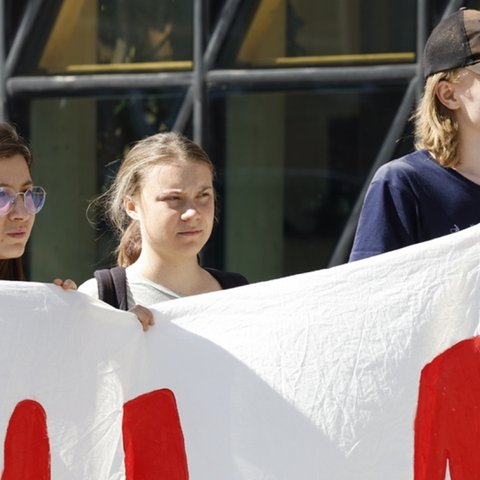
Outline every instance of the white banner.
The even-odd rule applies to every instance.
[[[0,440],[5,447],[1,462],[2,480],[39,479],[67,480],[120,479],[265,480],[444,479],[446,463],[450,463],[452,480],[480,478],[480,463],[476,449],[480,435],[480,372],[480,363],[475,364],[477,348],[475,337],[480,319],[480,226],[436,240],[347,265],[234,289],[162,303],[155,309],[156,325],[145,334],[132,314],[117,311],[78,292],[65,292],[53,285],[0,281]],[[429,363],[423,374],[421,399],[418,403],[421,371]]]

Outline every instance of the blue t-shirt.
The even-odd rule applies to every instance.
[[[439,237],[480,223],[480,186],[466,178],[453,169],[441,167],[426,151],[417,151],[379,167],[367,191],[360,217],[349,261],[357,260]]]

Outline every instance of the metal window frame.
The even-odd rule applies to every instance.
[[[209,88],[218,85],[242,85],[249,86],[278,85],[319,86],[333,82],[348,83],[365,81],[386,82],[394,80],[408,81],[409,85],[397,111],[336,246],[328,266],[337,265],[346,261],[355,232],[364,197],[370,181],[378,167],[390,160],[394,150],[395,142],[405,127],[412,109],[421,94],[423,88],[422,67],[423,48],[427,37],[428,17],[427,0],[417,0],[417,61],[413,64],[348,67],[322,67],[239,70],[213,70],[216,59],[238,10],[242,4],[242,0],[226,0],[207,45],[203,45],[206,14],[204,0],[194,0],[193,37],[194,64],[192,72],[71,75],[41,76],[14,76],[23,49],[46,0],[31,0],[28,4],[8,55],[5,55],[3,38],[0,34],[0,120],[8,117],[7,98],[19,96],[30,97],[63,95],[72,96],[86,96],[107,91],[111,93],[122,93],[132,88],[148,90],[169,87],[188,87],[173,128],[178,131],[184,131],[191,116],[193,120],[193,136],[196,143],[203,144],[206,118],[205,111]],[[465,0],[450,0],[443,14],[444,17],[465,4]],[[4,25],[5,0],[0,0],[0,25]]]

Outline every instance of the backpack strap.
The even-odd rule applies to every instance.
[[[94,275],[97,281],[99,299],[109,304],[115,308],[122,310],[128,310],[127,297],[127,285],[125,269],[122,267],[114,267],[110,269],[95,270]]]

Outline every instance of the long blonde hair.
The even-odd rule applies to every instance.
[[[125,267],[135,262],[140,255],[142,242],[139,224],[137,220],[132,220],[125,211],[124,202],[125,198],[134,196],[141,190],[144,180],[151,168],[160,163],[179,162],[201,162],[209,168],[214,178],[216,169],[205,151],[198,145],[179,132],[167,132],[153,135],[145,138],[136,143],[127,153],[112,185],[104,196],[106,214],[110,222],[117,232],[120,240],[116,252],[118,265]]]
[[[459,163],[458,152],[459,143],[458,124],[456,116],[454,112],[441,103],[436,94],[436,87],[440,81],[457,82],[461,69],[448,70],[450,71],[436,73],[427,78],[423,95],[412,118],[415,123],[415,148],[428,150],[437,162],[444,167],[453,167]]]

